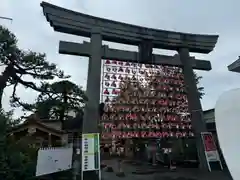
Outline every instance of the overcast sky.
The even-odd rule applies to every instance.
[[[109,0],[49,0],[48,2],[70,9],[96,16],[153,28],[203,34],[216,34],[221,35],[214,51],[210,54],[205,55],[199,54],[193,54],[198,58],[210,60],[212,64],[213,70],[209,72],[199,72],[203,77],[201,84],[205,89],[206,94],[202,100],[203,110],[214,108],[218,96],[225,91],[240,86],[240,75],[232,72],[228,72],[227,66],[238,58],[240,54],[239,44],[240,40],[240,26],[238,17],[240,4],[238,0],[223,1],[215,0],[204,0],[200,1],[194,0],[186,0],[182,1],[176,0],[123,0],[119,1]],[[0,24],[9,28],[17,37],[19,41],[19,46],[23,49],[30,49],[37,52],[46,52],[48,60],[55,63],[68,74],[72,75],[72,81],[82,86],[86,86],[88,59],[81,57],[67,56],[58,54],[58,46],[59,40],[82,42],[84,38],[54,32],[43,15],[40,5],[41,0],[1,0],[0,5],[0,16],[5,16],[13,18],[13,23],[5,20],[0,20]],[[18,95],[23,99],[30,102],[36,98],[36,93],[22,88],[18,88]],[[8,100],[11,93],[10,88],[4,92],[4,105],[5,109],[9,109]],[[129,46],[109,43],[111,47],[125,49]],[[177,53],[160,50],[156,52],[171,55]],[[132,47],[133,51],[137,47]],[[19,114],[20,110],[15,113]]]

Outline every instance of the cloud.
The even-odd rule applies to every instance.
[[[209,72],[199,72],[203,77],[201,85],[205,87],[206,94],[202,101],[203,109],[213,108],[218,97],[222,93],[226,90],[239,86],[239,75],[227,71],[227,65],[236,60],[239,54],[239,38],[240,24],[238,23],[238,9],[240,2],[236,0],[232,0],[230,4],[224,1],[211,0],[194,1],[188,0],[182,1],[170,0],[166,1],[160,0],[152,0],[151,2],[147,0],[123,0],[119,1],[103,0],[67,0],[50,0],[51,3],[70,9],[96,16],[102,17],[123,22],[154,28],[194,33],[219,34],[220,38],[215,49],[212,53],[207,55],[197,54],[192,54],[199,58],[210,60],[212,63],[213,70]],[[0,19],[0,23],[6,26],[13,32],[14,32],[19,40],[19,46],[24,49],[30,49],[39,52],[45,52],[49,61],[57,63],[58,67],[64,70],[68,74],[72,75],[72,80],[79,85],[86,86],[88,59],[81,57],[61,55],[58,54],[58,46],[59,40],[64,40],[78,42],[82,42],[85,38],[54,32],[43,15],[40,5],[40,0],[31,1],[27,0],[15,1],[17,0],[1,0],[0,12],[0,16],[7,16],[13,18],[12,23]],[[27,101],[33,101],[36,97],[36,93],[19,87],[17,94]],[[4,92],[4,107],[9,110],[8,100],[10,93],[9,89]],[[107,43],[112,47],[128,49],[128,46],[111,43]],[[169,51],[158,50],[158,52],[169,54]],[[19,109],[16,114],[22,114]],[[170,54],[175,54],[171,51]]]

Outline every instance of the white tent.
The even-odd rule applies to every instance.
[[[234,89],[223,93],[219,98],[216,104],[215,111],[215,116],[216,126],[218,137],[219,143],[223,154],[229,170],[234,180],[238,180],[240,177],[240,169],[239,165],[240,161],[240,155],[238,154],[240,149],[240,139],[239,141],[240,129],[240,89]]]

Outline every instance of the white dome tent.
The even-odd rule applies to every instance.
[[[239,179],[240,174],[239,169],[240,156],[238,154],[239,148],[240,150],[239,132],[240,118],[239,120],[240,114],[240,87],[239,89],[235,89],[225,92],[221,95],[217,101],[215,109],[216,128],[217,130],[218,138],[221,149],[232,178],[235,180]]]

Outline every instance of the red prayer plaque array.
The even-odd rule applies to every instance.
[[[101,135],[102,139],[115,139],[138,138],[181,138],[194,136],[191,123],[190,115],[188,112],[188,103],[184,83],[182,69],[178,67],[148,65],[109,60],[103,60],[102,83],[102,90],[101,99],[105,104],[105,113],[102,117],[100,124],[102,130]]]

